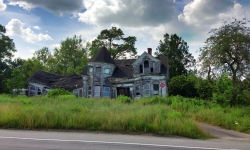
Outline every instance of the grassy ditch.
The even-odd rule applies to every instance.
[[[210,136],[202,132],[191,118],[183,116],[181,113],[171,108],[171,106],[159,104],[152,104],[146,105],[140,102],[139,100],[128,104],[118,100],[102,99],[93,99],[73,98],[70,96],[61,96],[57,98],[37,97],[28,98],[23,96],[18,96],[14,98],[4,95],[0,95],[0,128],[7,128],[34,129],[42,128],[57,129],[68,129],[91,130],[106,131],[125,132],[149,133],[167,135],[176,135],[194,138],[206,138]]]
[[[93,99],[75,98],[70,95],[66,96],[60,96],[56,98],[40,97],[33,97],[29,98],[22,96],[13,97],[6,95],[0,95],[0,128],[7,128],[34,129],[46,128],[47,129],[66,129],[89,130],[101,131],[124,132],[149,133],[165,135],[176,135],[194,138],[209,138],[209,136],[205,133],[196,125],[195,121],[199,121],[221,126],[225,128],[237,130],[243,132],[250,133],[250,107],[232,108],[223,108],[216,104],[209,102],[194,99],[190,99],[176,96],[174,97],[162,97],[144,98],[127,103],[122,100],[98,99]]]

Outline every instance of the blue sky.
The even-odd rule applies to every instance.
[[[14,57],[20,57],[24,59],[31,58],[34,51],[47,46],[53,52],[55,47],[60,45],[60,42],[64,40],[68,37],[73,37],[73,35],[81,35],[83,40],[87,41],[91,41],[97,37],[101,30],[105,29],[109,29],[113,26],[121,28],[126,36],[137,36],[136,46],[139,55],[149,48],[152,48],[154,52],[159,44],[159,40],[162,40],[165,33],[173,34],[175,33],[180,36],[188,43],[190,52],[197,58],[199,48],[203,46],[205,41],[209,36],[208,32],[213,28],[220,27],[222,20],[229,20],[233,17],[240,19],[245,18],[250,19],[250,0],[0,0],[0,24],[6,27],[7,33],[14,41],[17,51]]]

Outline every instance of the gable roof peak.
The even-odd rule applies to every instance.
[[[115,63],[113,59],[112,59],[110,54],[105,46],[104,46],[88,61],[91,62],[97,62],[108,63],[116,65],[115,64]]]

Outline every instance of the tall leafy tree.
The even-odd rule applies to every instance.
[[[93,42],[92,40],[92,44],[90,48],[90,55],[93,56],[101,47],[106,46],[111,55],[111,56],[113,59],[117,59],[126,57],[127,54],[134,56],[137,54],[136,48],[134,46],[136,41],[136,37],[134,36],[132,36],[124,37],[124,33],[123,32],[120,28],[113,27],[110,29],[106,29],[101,31],[101,32],[98,36]]]
[[[47,48],[49,47],[43,47],[43,48],[34,52],[33,57],[33,58],[38,60],[45,66],[48,60],[48,59],[52,57],[52,55],[49,49]]]
[[[67,74],[78,74],[86,67],[87,63],[87,59],[88,53],[86,48],[84,48],[83,42],[81,38],[81,36],[77,36],[75,35],[71,38],[66,38],[66,40],[61,42],[61,46],[59,48],[55,48],[54,55],[54,56],[48,59],[48,71],[64,75]]]
[[[23,73],[20,69],[15,69],[17,68],[13,69],[10,77],[7,81],[7,85],[9,93],[10,91],[11,93],[13,89],[21,89],[26,87],[27,85],[26,79],[24,74]]]
[[[180,75],[184,75],[188,73],[191,70],[195,63],[195,60],[193,56],[189,52],[187,42],[185,42],[182,38],[175,34],[170,35],[167,33],[165,34],[164,35],[164,41],[160,40],[159,45],[157,48],[157,52],[156,50],[155,55],[159,57],[162,56],[167,56],[168,58],[168,62],[170,67],[169,71],[170,75],[171,78]]]
[[[5,27],[0,24],[0,86],[0,93],[6,92],[7,89],[6,86],[7,79],[9,78],[10,74],[11,71],[7,71],[10,69],[9,65],[11,62],[12,56],[13,58],[13,53],[16,52],[15,45],[12,39],[5,35],[6,31]]]
[[[231,78],[233,83],[233,87],[237,87],[238,82],[243,78],[249,77],[250,73],[250,27],[246,24],[249,24],[246,19],[240,20],[235,19],[232,21],[226,22],[220,27],[216,29],[212,29],[210,32],[211,36],[206,40],[204,47],[200,49],[201,53],[199,59],[201,66],[202,71],[207,73],[207,75],[210,80],[214,77],[220,76],[223,72],[227,72]],[[231,97],[230,104],[231,106],[235,104],[235,101],[237,94],[236,92],[233,92],[232,99]]]

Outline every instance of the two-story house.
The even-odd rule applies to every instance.
[[[50,90],[54,88],[63,88],[70,91],[74,94],[79,97],[98,98],[102,97],[111,98],[115,98],[119,95],[123,95],[128,96],[132,98],[150,97],[155,95],[159,95],[163,96],[167,94],[168,90],[167,83],[169,79],[168,65],[168,61],[167,57],[156,58],[152,56],[152,49],[148,47],[148,52],[145,52],[140,56],[136,59],[113,60],[110,55],[108,51],[104,46],[88,61],[88,66],[82,71],[81,75],[73,75],[63,76],[41,71],[36,72],[28,81],[29,83],[29,96],[46,94]]]

